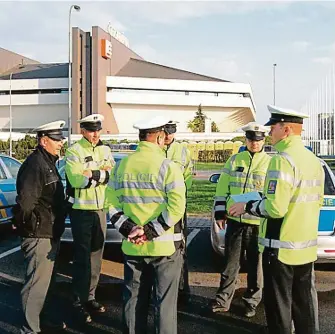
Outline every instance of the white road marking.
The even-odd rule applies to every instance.
[[[24,280],[13,276],[2,272],[0,272],[0,277],[5,279],[19,283],[23,283],[24,281]],[[21,246],[18,246],[5,252],[0,254],[0,259],[5,258],[5,257],[10,255],[20,250],[21,248]]]
[[[18,251],[21,249],[21,246],[18,246],[5,252],[0,254],[0,259],[1,259]]]
[[[24,283],[24,279],[22,279],[15,277],[11,275],[0,272],[0,277],[5,279],[19,283]]]
[[[188,247],[191,242],[194,238],[200,231],[200,229],[194,229],[187,237],[187,242],[186,247]]]

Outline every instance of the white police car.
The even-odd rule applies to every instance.
[[[324,202],[320,212],[318,232],[318,251],[317,249],[318,262],[331,262],[335,260],[335,177],[328,165],[324,161],[320,159],[322,165],[324,169],[325,175],[324,198]],[[211,234],[211,243],[214,251],[220,255],[224,255],[225,245],[225,230],[220,230],[214,219],[214,213],[212,213]],[[209,180],[213,183],[217,183],[220,176],[220,174],[212,174]]]
[[[0,154],[0,225],[11,223],[12,219],[12,207],[15,205],[17,192],[16,191],[16,180],[17,176],[21,163],[17,160],[13,158],[6,155]]]

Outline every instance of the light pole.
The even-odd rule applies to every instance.
[[[275,62],[273,65],[273,103],[275,106],[276,102],[276,70],[275,72],[277,64]]]
[[[71,124],[72,120],[71,121],[72,115],[72,38],[71,19],[72,9],[75,9],[76,11],[80,11],[80,6],[76,5],[71,5],[70,9],[69,10],[69,38],[68,45],[69,49],[68,53],[69,57],[68,70],[68,87],[69,85],[68,92],[68,110],[69,108],[68,115],[68,146],[70,146],[71,142],[71,128],[72,128]]]
[[[10,130],[9,136],[10,152],[10,157],[12,157],[12,78],[13,72],[11,72],[9,78],[9,132]]]

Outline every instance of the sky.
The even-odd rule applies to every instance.
[[[255,97],[257,121],[264,122],[268,117],[267,104],[273,104],[273,64],[276,63],[276,102],[278,106],[299,110],[331,70],[335,57],[335,2],[327,1],[246,1],[152,1],[148,2],[138,1],[80,1],[76,2],[56,1],[0,1],[0,47],[7,49],[42,62],[68,62],[68,14],[70,5],[77,4],[81,6],[81,11],[72,13],[72,25],[89,31],[92,26],[97,25],[106,29],[109,22],[127,37],[131,48],[146,60],[235,82],[250,83]]]

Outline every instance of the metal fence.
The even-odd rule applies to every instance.
[[[310,146],[315,154],[320,155],[335,155],[335,142],[334,123],[335,115],[334,111],[335,107],[335,66],[333,65],[331,69],[311,96],[300,111],[310,116],[304,123],[304,127],[303,138],[306,145]]]

